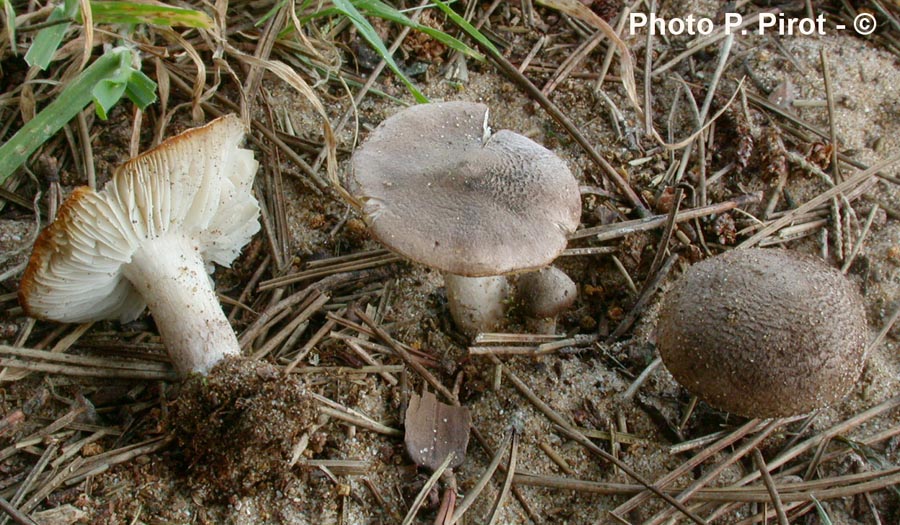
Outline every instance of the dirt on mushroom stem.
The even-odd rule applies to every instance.
[[[188,483],[192,488],[215,498],[253,494],[266,484],[275,484],[292,474],[289,465],[293,449],[300,439],[317,422],[317,410],[305,382],[296,375],[285,377],[281,370],[269,364],[240,357],[229,357],[213,368],[206,377],[195,373],[185,381],[170,413],[171,417],[167,423],[175,434],[182,451],[188,474]]]

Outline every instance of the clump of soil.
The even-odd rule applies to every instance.
[[[254,493],[261,483],[278,481],[290,473],[289,464],[292,450],[307,429],[316,422],[317,409],[304,382],[293,376],[284,376],[272,365],[240,358],[229,358],[213,368],[208,376],[194,376],[186,380],[172,412],[172,424],[188,464],[190,485],[214,496],[247,495]]]

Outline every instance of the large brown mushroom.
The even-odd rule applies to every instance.
[[[659,316],[657,343],[662,360],[674,377],[691,392],[717,408],[748,417],[770,418],[803,414],[841,399],[850,391],[861,374],[866,346],[866,320],[861,295],[845,276],[816,258],[781,249],[748,249],[731,251],[691,266],[666,295]]]
[[[470,102],[448,102],[412,106],[385,120],[353,154],[350,190],[363,204],[363,213],[374,236],[389,248],[414,261],[444,272],[451,312],[458,326],[469,333],[494,328],[503,317],[508,288],[504,274],[541,268],[551,263],[566,246],[568,236],[579,224],[581,205],[577,182],[563,161],[552,152],[524,136],[503,129],[493,134],[487,124],[488,106]]]

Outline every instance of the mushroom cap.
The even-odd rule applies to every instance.
[[[524,136],[505,130],[492,134],[487,126],[488,108],[484,104],[467,102],[447,102],[413,106],[401,111],[382,122],[353,154],[350,189],[364,204],[364,213],[373,235],[389,248],[416,262],[450,273],[473,277],[496,275],[546,266],[564,249],[568,236],[579,224],[581,207],[578,184],[564,162],[552,152]]]
[[[525,312],[532,317],[539,318],[555,317],[572,306],[577,296],[577,289],[575,284],[567,274],[554,266],[534,272],[529,272],[519,276],[517,286],[517,294]]]
[[[61,207],[55,221],[42,231],[37,239],[27,268],[20,283],[19,300],[27,314],[34,317],[67,322],[81,322],[104,319],[134,320],[147,306],[141,295],[123,275],[122,269],[145,241],[169,235],[185,235],[203,258],[210,273],[214,263],[229,266],[241,249],[259,229],[259,206],[250,189],[258,166],[252,151],[238,147],[244,136],[244,126],[236,115],[228,115],[173,137],[119,167],[101,192],[85,187],[77,188]]]
[[[861,295],[846,277],[817,258],[781,249],[749,249],[731,251],[696,264],[687,270],[665,297],[659,315],[657,345],[663,361],[676,380],[694,394],[717,408],[748,417],[770,418],[803,414],[837,401],[850,391],[861,374],[866,346],[866,319]]]

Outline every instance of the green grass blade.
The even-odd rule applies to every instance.
[[[379,0],[351,0],[354,5],[365,14],[406,26],[428,35],[448,47],[465,55],[480,61],[486,59],[483,55],[455,38],[437,29],[414,22],[401,12]]]
[[[261,27],[281,9],[287,2],[287,0],[280,0],[268,11],[257,21],[254,23],[254,27]]]
[[[445,13],[448,17],[473,39],[480,43],[492,52],[497,54],[501,54],[496,48],[491,41],[478,30],[446,4],[439,0],[433,0],[435,6]]]
[[[94,23],[119,24],[145,24],[172,27],[212,28],[213,20],[204,12],[196,10],[156,4],[144,4],[116,1],[95,1],[90,3]]]
[[[97,113],[101,119],[106,120],[108,112],[125,94],[142,109],[156,100],[155,90],[157,85],[148,77],[132,67],[129,56],[122,55],[118,69],[113,74],[97,83],[92,90],[92,95]]]
[[[389,52],[373,27],[368,21],[353,5],[349,0],[333,0],[335,7],[341,14],[349,19],[357,29],[361,35],[385,61],[387,65],[398,77],[406,86],[418,103],[427,103],[428,99],[418,90],[400,69]]]
[[[66,6],[56,6],[48,17],[47,22],[61,22],[57,24],[45,28],[39,31],[25,56],[25,59],[29,66],[38,66],[41,70],[46,70],[70,26],[70,23],[61,21],[70,20],[75,14],[67,12]],[[77,3],[75,8],[77,12]]]
[[[0,147],[0,183],[2,183],[20,167],[28,158],[35,151],[81,111],[93,100],[92,92],[94,87],[103,80],[114,77],[118,74],[123,63],[130,65],[132,56],[131,51],[125,48],[117,48],[100,57],[71,81],[61,93],[32,119],[19,129],[12,138]]]
[[[110,78],[102,80],[95,85],[91,93],[95,106],[98,115],[101,120],[108,120],[108,112],[121,98],[125,93],[127,82],[117,78]]]
[[[812,499],[815,505],[817,512],[819,518],[823,525],[833,525],[833,522],[830,518],[828,514],[820,502],[815,496],[811,495],[811,499]]]
[[[133,69],[126,86],[126,94],[130,100],[142,110],[157,100],[156,90],[158,85],[151,79],[139,70]]]
[[[15,23],[16,17],[15,11],[13,6],[11,0],[0,0],[3,6],[5,21],[6,31],[10,42],[11,50],[14,56],[17,56],[16,41],[16,27]]]

